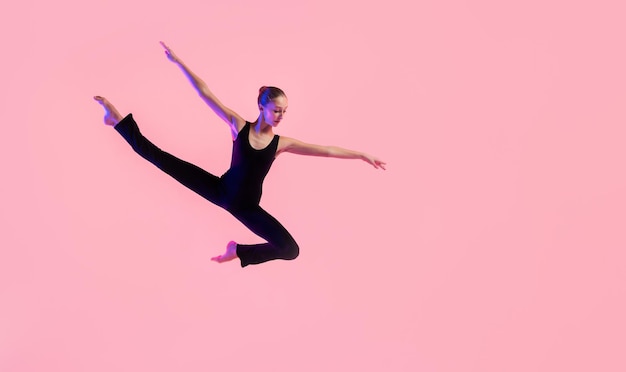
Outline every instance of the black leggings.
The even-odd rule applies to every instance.
[[[273,217],[258,205],[230,207],[226,205],[227,190],[222,183],[220,178],[190,163],[184,161],[160,149],[142,135],[131,113],[117,124],[115,128],[138,154],[178,181],[185,186],[211,202],[225,209],[252,231],[268,242],[263,244],[245,245],[237,244],[237,255],[240,259],[242,267],[252,264],[257,264],[271,260],[278,259],[291,260],[296,258],[299,253],[299,247],[288,231]]]

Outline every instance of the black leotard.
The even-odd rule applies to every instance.
[[[229,207],[253,205],[258,205],[260,201],[262,193],[262,184],[274,160],[279,140],[279,136],[275,134],[269,145],[264,148],[259,150],[255,149],[250,145],[249,138],[249,132],[253,123],[247,122],[238,134],[236,139],[233,143],[232,155],[230,169],[220,177],[224,183],[227,195],[226,202]]]
[[[241,267],[276,259],[294,260],[299,254],[299,247],[291,235],[278,221],[259,206],[262,190],[262,183],[274,160],[278,143],[279,136],[275,135],[271,142],[266,148],[259,150],[252,148],[249,142],[249,132],[251,123],[247,122],[233,143],[233,151],[230,169],[220,177],[215,176],[192,164],[184,161],[160,149],[143,136],[130,113],[114,127],[125,139],[137,153],[188,188],[215,204],[227,210],[253,232],[268,242],[266,243],[249,245],[237,244],[237,256],[241,259]]]

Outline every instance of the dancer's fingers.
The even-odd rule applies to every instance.
[[[385,169],[385,167],[386,163],[374,157],[370,157],[372,156],[368,157],[368,161],[375,169],[379,169],[380,168]]]
[[[177,58],[173,52],[165,43],[161,41],[161,45],[165,48],[165,53],[168,58],[169,59],[176,62]]]
[[[168,47],[165,43],[161,42],[161,45],[165,48],[168,53],[169,54],[173,54],[173,53],[170,47]]]

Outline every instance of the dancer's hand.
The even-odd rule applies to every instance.
[[[386,163],[379,159],[375,157],[368,154],[363,154],[363,160],[367,162],[376,168],[376,169],[381,168],[386,171],[385,165],[386,167]]]
[[[165,53],[168,59],[173,62],[176,63],[180,63],[180,61],[176,55],[174,53],[164,42],[160,41],[160,43],[163,47],[165,49]]]

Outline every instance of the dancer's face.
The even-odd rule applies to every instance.
[[[264,106],[260,106],[260,109],[264,117],[265,122],[270,125],[274,127],[278,125],[283,118],[286,112],[288,103],[287,98],[283,96],[281,96],[274,99],[268,103]]]

